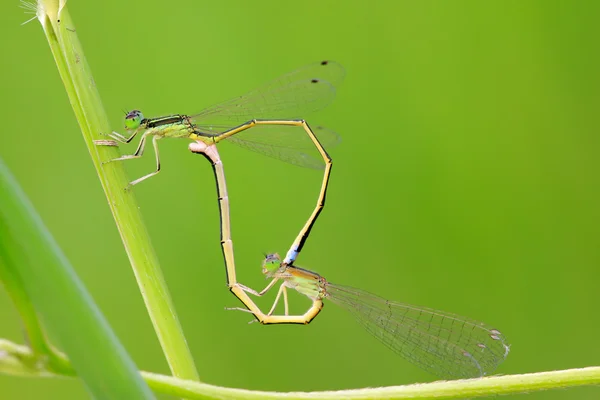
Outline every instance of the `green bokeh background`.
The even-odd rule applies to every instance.
[[[146,0],[87,2],[72,0],[68,5],[114,129],[122,127],[122,110],[140,108],[148,115],[192,112],[237,95],[304,64],[330,58],[344,64],[348,74],[332,107],[307,119],[334,129],[344,140],[331,153],[335,163],[327,204],[298,262],[335,282],[356,286],[396,300],[448,310],[496,325],[512,342],[511,354],[497,372],[509,374],[598,365],[600,253],[599,160],[600,59],[598,55],[600,5],[597,1],[329,2]],[[238,303],[226,288],[213,177],[207,162],[188,153],[186,140],[161,141],[163,173],[135,189],[202,380],[224,386],[271,390],[326,390],[430,381],[435,378],[406,362],[365,333],[346,313],[330,304],[310,326],[263,326],[248,323],[250,315],[223,310]],[[3,122],[0,155],[15,174],[140,369],[169,373],[44,36],[37,22],[19,26],[27,17],[14,1],[2,1],[0,33],[0,101]],[[285,252],[314,205],[321,177],[318,172],[302,169],[225,144],[220,150],[227,171],[239,281],[257,288],[265,284],[259,269],[263,251]],[[31,380],[0,376],[2,399],[44,398],[79,399],[87,396],[82,384],[74,380]],[[4,292],[0,291],[0,337],[23,342],[19,318]],[[513,396],[532,399],[596,399],[600,393],[596,387]],[[153,156],[126,165],[133,179],[153,169]],[[304,297],[291,296],[299,309],[309,303]]]

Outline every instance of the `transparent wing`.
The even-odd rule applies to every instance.
[[[275,146],[302,149],[310,149],[315,148],[315,145],[302,127],[298,126],[284,125],[256,125],[251,128],[240,132],[225,140],[232,141],[233,137],[239,141],[250,142]],[[341,137],[333,131],[327,128],[320,126],[309,126],[318,139],[321,145],[325,148],[331,148],[337,146],[341,141]],[[217,129],[227,129],[220,124]]]
[[[272,81],[261,87],[241,96],[210,107],[197,114],[190,117],[192,121],[197,127],[199,131],[214,135],[225,131],[254,119],[303,119],[306,114],[321,109],[329,104],[335,96],[335,89],[344,78],[345,72],[341,65],[332,61],[323,61],[308,65]]]
[[[509,347],[504,336],[497,330],[483,323],[445,312],[389,301],[364,291],[349,287],[328,284],[326,297],[351,312],[358,321],[365,329],[393,351],[422,368],[442,378],[467,378],[480,377],[492,373],[508,354]]]
[[[311,140],[302,127],[288,126],[259,125],[228,138],[227,141],[255,152],[298,166],[321,170],[325,167],[324,161]],[[324,148],[328,149],[338,144],[341,139],[336,133],[323,127],[310,127]],[[250,132],[255,130],[259,132]]]

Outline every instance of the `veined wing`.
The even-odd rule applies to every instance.
[[[276,159],[298,166],[321,170],[325,167],[324,161],[318,152],[315,146],[302,127],[290,126],[258,125],[243,131],[225,140],[239,146]],[[311,129],[325,149],[333,147],[339,143],[341,139],[336,133],[323,127],[311,127]]]
[[[453,314],[386,300],[367,292],[353,288],[328,283],[326,297],[351,312],[357,320],[365,329],[393,351],[422,368],[442,378],[467,378],[480,377],[492,373],[508,354],[509,348],[503,333],[483,323]]]
[[[282,76],[246,94],[208,108],[190,118],[199,131],[214,135],[223,132],[240,125],[253,119],[304,119],[306,114],[319,110],[328,105],[335,98],[335,90],[344,78],[345,72],[341,65],[332,61],[324,61],[311,64]]]

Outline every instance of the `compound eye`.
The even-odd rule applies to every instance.
[[[135,129],[139,127],[141,123],[141,122],[144,118],[142,113],[138,110],[135,110],[128,112],[125,118],[125,128],[128,129]]]

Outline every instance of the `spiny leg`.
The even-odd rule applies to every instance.
[[[153,176],[157,175],[160,171],[160,159],[159,152],[157,144],[158,140],[162,138],[161,136],[153,136],[152,143],[154,148],[156,160],[156,170],[153,172],[139,178],[129,183],[128,188],[137,184]],[[134,154],[129,158],[139,158],[143,152],[143,145],[140,154]]]
[[[131,159],[139,158],[143,155],[145,148],[146,141],[149,134],[149,132],[145,132],[142,136],[136,150],[133,154],[128,155],[124,155],[120,157],[106,161],[103,163],[105,164],[110,162],[126,160]]]
[[[309,324],[319,313],[323,307],[323,303],[321,299],[315,299],[309,309],[303,315],[270,315],[264,314],[252,300],[245,291],[238,283],[230,287],[230,289],[236,296],[248,309],[238,308],[230,308],[233,309],[251,313],[262,324]]]
[[[287,293],[285,283],[283,283],[280,287],[277,294],[273,304],[267,315],[270,316],[272,315],[280,299],[282,292],[284,293],[285,312],[285,316],[289,316],[288,315]]]
[[[267,293],[275,284],[279,279],[280,278],[274,278],[262,291],[258,292],[257,291],[242,284],[238,283],[237,285],[245,291],[254,295],[260,297]]]
[[[135,137],[139,132],[143,130],[140,126],[139,128],[135,129],[132,134],[128,137],[125,136],[115,131],[112,131],[108,136],[122,143],[130,143]]]
[[[287,292],[287,288],[282,285],[283,289],[284,303],[284,312],[287,317],[289,314],[288,297]],[[270,316],[270,313],[269,314]]]
[[[274,278],[263,290],[259,292],[242,284],[236,282],[236,286],[243,290],[244,292],[249,293],[256,296],[261,297],[271,289],[279,279],[278,278]],[[234,307],[230,308],[226,308],[226,310],[236,310],[253,313],[250,309],[245,309],[238,307]],[[241,301],[245,304],[243,300]],[[252,303],[255,305],[253,302]]]
[[[282,292],[284,293],[285,311],[285,316],[288,316],[287,292],[286,289],[285,282],[281,284],[275,299],[271,308],[267,314],[267,316],[271,316],[273,313],[280,299]],[[270,290],[279,279],[275,277],[260,293],[246,286],[241,284],[237,284],[241,289],[256,296],[262,296]],[[226,308],[226,310],[236,310],[253,313],[252,311],[238,307],[233,308]]]

